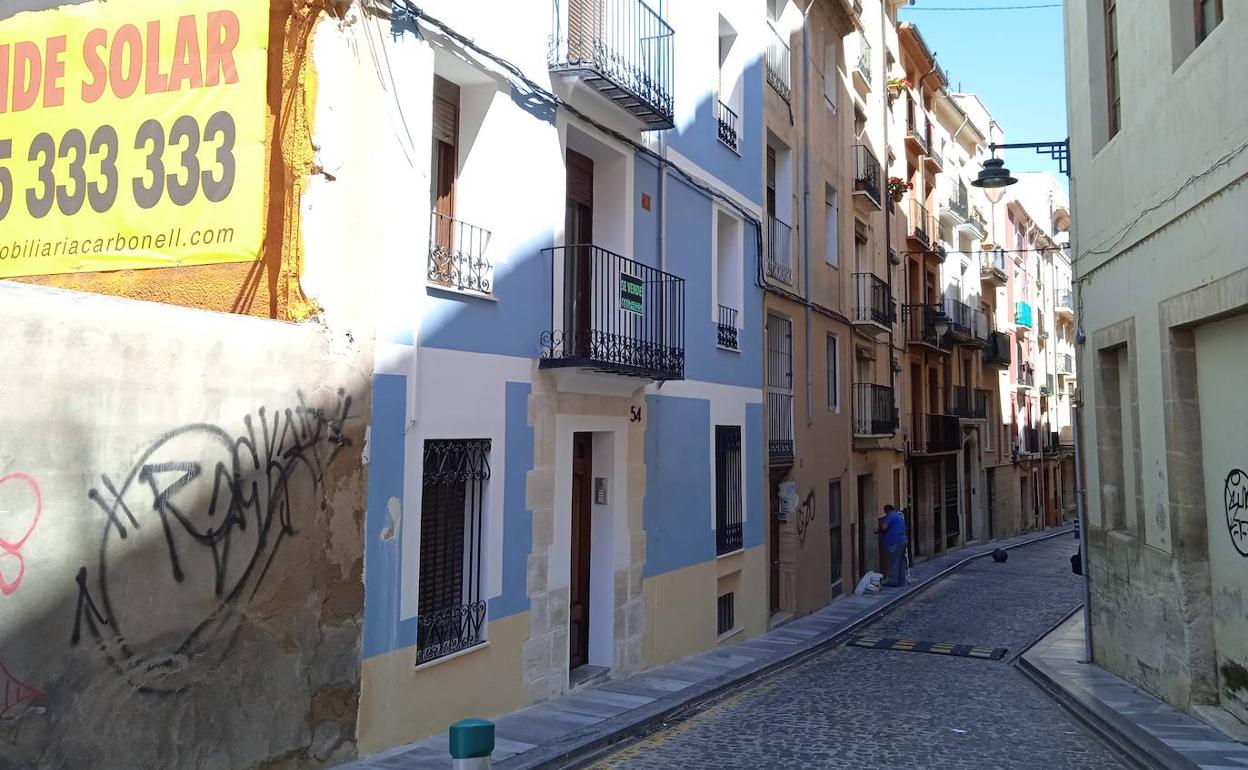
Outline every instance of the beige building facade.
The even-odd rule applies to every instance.
[[[1176,705],[1218,719],[1248,720],[1248,626],[1244,621],[1248,452],[1242,398],[1248,335],[1248,262],[1244,255],[1248,165],[1248,90],[1241,79],[1224,77],[1240,68],[1248,43],[1248,9],[1239,4],[1145,0],[1129,4],[1087,0],[1066,4],[1068,93],[1076,226],[1073,256],[1079,358],[1087,373],[1080,381],[1085,455],[1092,642],[1096,663]]]

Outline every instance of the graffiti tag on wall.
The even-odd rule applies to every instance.
[[[1224,499],[1228,530],[1233,544],[1241,556],[1248,557],[1248,474],[1239,469],[1232,469],[1226,477],[1224,488]]]
[[[33,534],[38,524],[42,511],[42,493],[36,480],[26,473],[14,472],[0,477],[0,595],[11,596],[20,588],[26,571],[26,564],[22,549]],[[6,509],[6,500],[13,505],[14,509]]]
[[[2,661],[0,661],[0,718],[24,702],[40,697],[44,694],[36,688],[21,681],[7,669]]]
[[[298,405],[270,412],[264,407],[245,417],[239,434],[211,424],[190,424],[173,429],[149,443],[123,477],[104,474],[87,495],[99,511],[102,528],[95,567],[81,566],[76,575],[78,597],[70,643],[76,646],[88,638],[129,683],[144,692],[175,692],[197,684],[227,655],[239,621],[239,611],[264,583],[284,541],[300,532],[302,520],[327,506],[323,481],[327,469],[349,443],[343,425],[350,418],[351,398],[340,391],[332,414],[306,404],[301,393]]]

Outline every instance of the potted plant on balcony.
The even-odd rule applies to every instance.
[[[887,186],[887,191],[890,198],[896,202],[900,202],[906,193],[913,188],[913,184],[898,177],[893,176],[888,179]]]
[[[902,89],[910,89],[914,86],[909,79],[904,77],[895,77],[887,79],[886,84],[890,100],[897,98],[899,96]]]

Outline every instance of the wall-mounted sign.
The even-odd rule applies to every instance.
[[[644,314],[644,284],[641,278],[625,273],[620,273],[620,307],[624,310],[638,314]]]
[[[0,277],[256,260],[260,251],[264,221],[265,128],[269,3],[265,1],[131,0],[121,2],[68,5],[50,10],[22,13],[0,22]]]

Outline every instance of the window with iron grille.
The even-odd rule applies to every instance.
[[[718,597],[717,602],[717,634],[721,636],[730,632],[735,628],[735,592],[728,592]]]
[[[486,484],[490,476],[488,458],[491,443],[489,439],[454,439],[450,440],[427,440],[424,445],[422,501],[420,530],[417,635],[417,665],[462,651],[483,642],[487,607],[483,595],[483,515]]]
[[[741,427],[716,425],[715,430],[715,459],[716,553],[722,555],[739,550],[743,547],[742,522]]]

